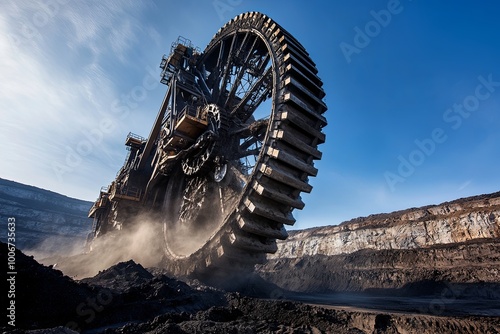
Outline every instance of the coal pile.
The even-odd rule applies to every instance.
[[[139,286],[150,281],[154,276],[140,265],[131,260],[130,261],[118,263],[118,264],[100,272],[95,276],[91,278],[84,278],[78,282],[87,283],[94,286],[104,287],[117,292],[123,292],[134,286]]]
[[[197,281],[181,281],[168,276],[160,269],[147,269],[132,261],[122,262],[100,272],[96,276],[79,281],[74,281],[53,268],[39,264],[32,258],[17,250],[16,254],[17,276],[16,304],[17,308],[16,328],[3,323],[2,331],[16,333],[46,334],[53,333],[267,333],[434,333],[500,333],[500,319],[496,317],[440,317],[418,314],[400,314],[357,309],[346,310],[338,307],[316,306],[286,299],[287,294],[262,280],[257,276],[252,276],[246,287],[239,292],[229,292],[207,286]],[[7,246],[0,243],[1,259],[6,262]]]
[[[100,273],[94,277],[77,282],[49,266],[42,265],[16,249],[17,282],[16,301],[16,329],[38,329],[62,326],[79,332],[99,328],[104,328],[118,324],[151,320],[158,315],[168,313],[194,312],[226,303],[224,292],[213,289],[200,287],[192,288],[185,283],[160,274],[155,276],[133,261],[120,263]],[[2,242],[0,250],[2,261],[7,264],[7,245]],[[4,322],[4,329],[13,329]]]
[[[21,251],[16,250],[15,254],[17,274],[15,280],[16,327],[25,328],[42,328],[68,324],[77,315],[75,311],[79,306],[96,297],[98,292],[96,289],[84,284],[80,284],[65,276],[59,271],[46,266],[41,265],[31,257],[26,256]],[[7,244],[0,242],[0,256],[2,263],[7,263]]]

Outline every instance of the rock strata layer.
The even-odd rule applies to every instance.
[[[499,298],[500,274],[500,193],[462,199],[442,204],[355,219],[337,226],[320,227],[291,233],[288,239],[279,243],[277,252],[269,257],[268,262],[258,268],[263,278],[285,289],[304,292],[337,291],[359,292],[377,289],[398,289],[409,294],[421,289],[423,282],[432,282],[429,293],[437,293],[442,283],[453,284],[461,297]]]
[[[304,256],[349,254],[362,249],[380,250],[385,249],[412,249],[423,248],[435,245],[460,243],[478,239],[488,239],[500,237],[500,192],[491,194],[462,199],[438,205],[404,210],[386,214],[379,214],[361,218],[357,218],[339,225],[315,228],[292,232],[287,240],[279,242],[277,252],[269,257],[270,259],[287,258],[296,258]]]

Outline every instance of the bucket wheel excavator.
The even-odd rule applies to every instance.
[[[323,115],[327,108],[323,100],[325,94],[315,65],[302,45],[276,22],[261,13],[249,12],[235,17],[218,31],[203,52],[181,37],[172,45],[170,54],[163,56],[160,66],[162,70],[161,80],[168,88],[148,139],[129,133],[125,143],[129,151],[128,157],[112,183],[101,191],[89,214],[94,220],[90,242],[112,231],[126,229],[145,212],[161,224],[158,232],[163,234],[165,255],[163,265],[174,275],[203,275],[223,267],[238,271],[251,268],[277,250],[276,239],[287,239],[286,225],[294,225],[293,209],[304,208],[300,193],[312,191],[307,179],[318,174],[313,162],[323,156],[317,147],[326,140],[322,128],[328,123]]]

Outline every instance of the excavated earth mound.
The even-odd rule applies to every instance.
[[[300,302],[276,299],[250,297],[234,292],[229,293],[211,288],[194,281],[186,283],[165,276],[160,269],[147,270],[132,261],[120,263],[91,278],[76,282],[56,270],[39,264],[32,258],[17,250],[16,254],[17,278],[16,299],[17,311],[15,329],[4,323],[2,330],[14,333],[74,333],[78,331],[90,333],[254,333],[419,333],[500,333],[500,319],[493,317],[439,317],[415,314],[403,314],[352,309],[345,310],[327,306],[315,306]],[[285,298],[286,294],[276,294],[272,286],[258,280],[250,282],[247,290],[257,294]],[[6,261],[7,247],[3,242],[0,246],[1,261]]]
[[[16,255],[16,328],[29,329],[36,329],[62,326],[79,331],[116,325],[149,320],[160,314],[170,313],[194,312],[227,303],[223,292],[201,286],[192,288],[185,283],[160,274],[155,276],[133,261],[117,264],[93,277],[77,282],[50,267],[44,266],[17,250]],[[0,243],[1,260],[7,263],[7,244]],[[6,329],[13,329],[6,324]]]

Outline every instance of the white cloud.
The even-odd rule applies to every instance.
[[[110,51],[114,52],[117,58],[123,62],[126,62],[125,52],[130,49],[137,40],[137,32],[142,32],[142,26],[138,18],[130,14],[139,12],[144,3],[133,1],[86,1],[84,2],[76,2],[61,11],[62,18],[67,21],[69,28],[66,33],[66,37],[70,47],[74,48],[80,45],[85,45],[89,47],[94,55],[98,57]]]
[[[5,2],[0,5],[0,103],[0,139],[5,144],[2,150],[3,161],[0,165],[0,177],[22,181],[76,197],[91,198],[85,190],[90,187],[96,194],[101,183],[108,182],[122,163],[125,153],[122,136],[115,135],[124,126],[124,120],[109,112],[113,103],[121,96],[110,73],[109,62],[118,59],[127,62],[127,54],[143,31],[136,16],[140,14],[141,3],[131,1],[85,2],[46,1],[53,7],[47,8],[43,4],[29,1]],[[90,140],[83,134],[102,130],[101,125],[104,120],[110,120],[114,126],[114,131],[101,132],[89,146]],[[80,161],[73,160],[68,166],[68,154],[78,151]],[[55,172],[54,165],[67,167],[64,174]]]

